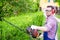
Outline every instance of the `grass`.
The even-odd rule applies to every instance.
[[[60,15],[58,14],[56,14],[56,17],[60,18]]]
[[[58,36],[58,40],[60,40],[60,23],[58,23],[58,31],[57,32]],[[56,17],[58,17],[60,20],[60,15],[57,14]]]
[[[58,40],[60,40],[60,22],[58,25],[58,31],[57,32],[58,36]]]

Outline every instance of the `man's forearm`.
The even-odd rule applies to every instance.
[[[38,30],[44,31],[48,31],[46,27],[37,27]]]

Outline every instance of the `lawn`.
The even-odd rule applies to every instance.
[[[58,36],[58,40],[60,40],[60,22],[58,25],[58,33],[57,31]]]
[[[58,31],[57,32],[58,36],[58,40],[60,40],[60,23],[58,23]],[[56,17],[58,17],[60,20],[60,15],[57,14]]]

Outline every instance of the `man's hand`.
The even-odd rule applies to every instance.
[[[37,29],[37,26],[33,25],[30,27],[33,29]]]

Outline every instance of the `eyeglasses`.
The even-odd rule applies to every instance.
[[[51,10],[46,10],[46,12],[51,12]]]

